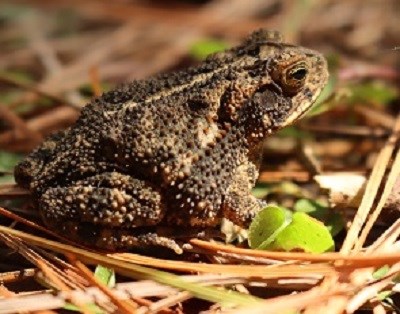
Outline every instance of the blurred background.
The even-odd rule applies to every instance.
[[[24,198],[28,193],[14,184],[13,166],[51,133],[68,127],[76,120],[82,107],[92,98],[124,82],[148,77],[157,73],[172,71],[199,63],[210,53],[221,50],[236,44],[253,30],[263,27],[280,31],[289,42],[320,50],[329,59],[330,79],[326,88],[309,114],[295,126],[286,128],[266,141],[264,158],[258,184],[254,190],[256,196],[294,210],[307,213],[324,222],[335,239],[335,248],[339,248],[361,200],[351,197],[364,194],[361,188],[375,165],[385,169],[387,175],[392,166],[389,155],[386,164],[379,164],[377,157],[389,135],[398,155],[400,119],[398,115],[400,102],[400,0],[175,0],[146,1],[142,0],[0,0],[0,225],[24,228],[32,231],[3,208],[41,223],[38,213],[32,210],[31,203]],[[400,215],[400,177],[398,179],[378,221],[374,224],[372,238],[376,238],[389,228]],[[0,271],[8,271],[33,267],[15,253],[21,249],[7,248],[2,244],[0,248]],[[18,274],[11,289],[19,292],[43,289],[43,286],[26,287],[18,283],[23,276]],[[346,269],[331,286],[337,288],[343,287],[344,277],[357,278]],[[323,280],[321,295],[315,293],[318,304],[329,292]],[[231,225],[225,231],[230,240],[240,236]],[[374,181],[382,190],[388,176],[383,176]],[[220,264],[221,260],[208,256],[203,260]],[[241,260],[235,255],[233,262],[245,263],[253,260]],[[355,281],[369,284],[371,277],[368,272],[368,279]],[[9,296],[0,284],[2,296]],[[393,297],[397,310],[400,301]],[[343,304],[343,299],[328,304]],[[280,286],[277,293],[286,293]],[[303,275],[304,269],[299,266],[299,273]],[[355,285],[354,291],[362,291]]]
[[[277,174],[276,180],[286,177],[296,180],[306,180],[311,176],[291,153],[298,145],[297,139],[311,140],[315,154],[323,159],[321,167],[326,170],[340,170],[369,169],[374,151],[392,126],[399,102],[400,4],[399,0],[349,0],[345,1],[323,0],[301,0],[287,1],[265,0],[202,0],[161,1],[43,0],[11,1],[1,0],[0,6],[0,169],[5,173],[10,172],[15,162],[41,142],[45,136],[74,122],[82,106],[94,96],[111,89],[121,82],[145,78],[156,73],[170,71],[198,63],[208,54],[236,44],[251,31],[261,27],[278,30],[284,35],[287,41],[320,50],[329,59],[331,79],[324,94],[311,114],[312,120],[307,120],[299,127],[286,129],[280,136],[289,137],[284,141],[269,141],[267,145],[274,153],[265,168],[274,167],[275,158],[287,175]],[[274,180],[274,173],[267,173],[262,179]],[[12,176],[2,176],[3,182],[12,182]]]

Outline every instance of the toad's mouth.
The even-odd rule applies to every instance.
[[[312,103],[309,105],[305,105],[301,107],[296,108],[296,110],[292,111],[288,116],[288,117],[283,123],[280,127],[281,128],[283,128],[290,125],[303,118],[309,111],[312,107]]]
[[[291,112],[287,115],[287,117],[280,127],[281,128],[283,128],[287,126],[292,124],[301,119],[309,113],[311,109],[315,106],[316,102],[320,96],[322,91],[323,91],[324,87],[320,88],[322,89],[317,90],[313,93],[311,95],[308,93],[304,92],[303,95],[308,99],[303,99],[304,102],[303,105],[293,108]]]

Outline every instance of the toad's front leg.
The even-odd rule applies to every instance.
[[[255,215],[267,204],[263,201],[258,199],[251,194],[251,190],[255,184],[258,175],[258,171],[255,165],[250,162],[239,166],[235,174],[227,191],[222,208],[224,217],[230,220],[241,227],[248,228]]]
[[[165,214],[165,209],[160,192],[145,182],[116,172],[108,172],[75,182],[72,186],[49,188],[39,199],[39,208],[46,224],[61,235],[83,244],[109,250],[127,250],[137,248],[143,249],[147,247],[162,246],[173,250],[179,254],[182,250],[175,241],[166,237],[158,236],[155,232],[151,231],[153,226],[157,225],[163,218]]]

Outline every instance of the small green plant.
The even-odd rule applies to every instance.
[[[334,242],[331,234],[328,229],[323,223],[303,212],[296,212],[292,214],[289,210],[276,206],[268,206],[257,214],[249,228],[249,244],[252,249],[260,249],[282,251],[302,251],[312,253],[321,253],[334,250]]]
[[[103,266],[101,265],[97,265],[97,266],[94,273],[95,278],[105,285],[110,288],[112,288],[114,287],[116,283],[116,279],[114,270]]]

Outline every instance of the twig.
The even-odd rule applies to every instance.
[[[3,197],[17,197],[26,196],[30,195],[28,190],[25,189],[20,187],[15,184],[1,184],[0,187],[0,198]]]
[[[217,252],[219,251],[247,255],[257,257],[255,256],[280,260],[305,261],[318,263],[325,262],[329,262],[342,261],[348,263],[349,265],[353,263],[359,267],[379,267],[379,265],[390,264],[396,263],[400,257],[400,253],[364,255],[366,254],[350,255],[344,255],[340,253],[325,253],[317,255],[309,253],[264,251],[260,250],[246,249],[220,244],[208,242],[196,239],[192,239],[190,242],[191,244],[208,250]],[[278,270],[279,268],[275,266],[274,270]]]
[[[290,295],[272,298],[265,301],[261,304],[255,306],[240,308],[236,310],[225,310],[220,313],[227,314],[245,314],[249,313],[256,314],[262,314],[267,313],[271,314],[278,313],[282,313],[287,311],[300,310],[307,306],[314,304],[320,304],[321,302],[328,301],[330,297],[342,295],[347,292],[339,287],[328,292],[322,291],[318,287],[308,291]]]
[[[33,277],[37,274],[38,270],[37,268],[28,268],[30,269],[25,269],[16,271],[1,273],[0,274],[0,281],[3,283],[13,282],[24,279]]]
[[[180,292],[175,295],[166,298],[154,303],[150,306],[149,307],[147,311],[143,309],[139,309],[137,313],[138,314],[154,313],[158,313],[162,310],[175,305],[176,304],[184,301],[191,298],[192,296],[191,294],[185,291],[181,292]]]
[[[291,180],[299,182],[306,182],[310,181],[311,177],[310,173],[306,171],[262,171],[259,176],[258,181],[259,182],[261,183],[266,182],[266,183],[271,182],[280,182],[284,180]]]

